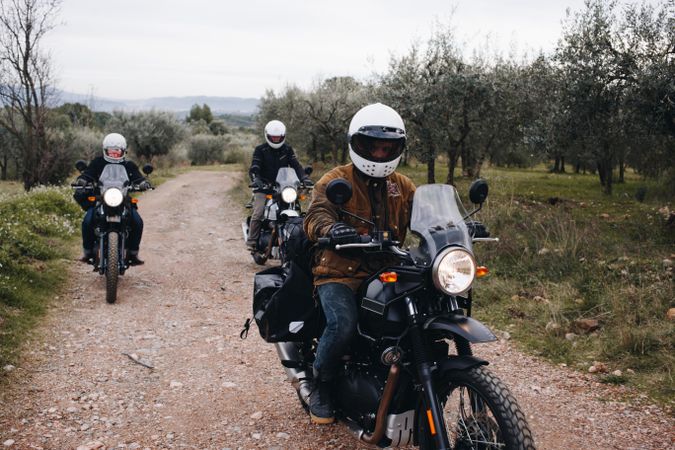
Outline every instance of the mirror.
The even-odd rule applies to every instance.
[[[326,190],[326,194],[328,199],[334,204],[341,206],[348,202],[352,195],[352,189],[351,185],[347,180],[340,178],[335,179],[328,183]]]
[[[313,171],[313,167],[312,166],[308,166],[304,168],[304,172],[306,175],[310,175]]]
[[[147,175],[150,175],[154,170],[153,166],[150,164],[145,164],[142,169],[143,173]]]
[[[469,197],[472,203],[477,204],[483,204],[486,199],[488,195],[488,185],[486,181],[482,179],[478,179],[473,181],[470,187],[469,192]]]
[[[88,166],[86,162],[82,160],[78,160],[77,162],[76,160],[75,166],[78,171],[83,172],[87,167]]]

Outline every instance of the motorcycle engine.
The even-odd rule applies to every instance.
[[[343,414],[360,424],[366,430],[373,431],[375,424],[375,418],[384,387],[384,380],[380,377],[362,368],[354,368],[343,376],[337,379],[334,389],[336,405]]]

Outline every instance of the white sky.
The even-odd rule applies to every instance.
[[[405,55],[414,41],[426,42],[438,22],[452,25],[468,49],[481,45],[489,33],[495,47],[507,54],[515,43],[519,54],[526,50],[551,52],[558,40],[566,8],[582,10],[583,0],[285,0],[281,1],[263,0],[212,1],[202,0],[64,0],[56,28],[46,36],[42,46],[52,54],[58,88],[71,92],[117,99],[133,99],[160,96],[210,95],[217,96],[261,97],[267,89],[279,90],[291,82],[307,89],[319,77],[350,75],[364,80],[374,72],[385,72],[391,54]]]

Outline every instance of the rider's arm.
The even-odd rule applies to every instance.
[[[249,176],[252,181],[257,177],[261,177],[260,176],[263,166],[263,149],[260,145],[254,149],[251,165],[249,169]]]
[[[312,195],[312,201],[308,209],[303,222],[303,226],[310,241],[316,241],[327,234],[330,229],[339,219],[335,205],[330,202],[326,196],[326,190],[327,184],[334,178],[328,173],[321,178],[314,188]]]
[[[287,145],[288,151],[288,160],[289,164],[295,171],[298,177],[298,179],[303,180],[308,176],[304,172],[304,170],[297,158],[292,147]]]
[[[104,166],[107,164],[103,157],[100,156],[95,158],[90,162],[85,170],[81,174],[78,178],[82,178],[90,182],[97,181],[102,171]]]
[[[141,173],[137,165],[132,161],[125,161],[124,164],[130,181],[134,183],[139,183],[145,180],[145,177]]]

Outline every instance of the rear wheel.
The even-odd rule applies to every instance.
[[[453,449],[494,449],[535,450],[534,441],[525,417],[513,396],[502,382],[487,369],[481,366],[464,371],[460,370],[449,372],[437,386],[437,393],[442,402],[447,433]],[[421,411],[418,415],[418,436],[420,449],[434,449],[435,445],[429,429],[426,412]]]
[[[106,281],[106,302],[113,304],[116,300],[118,279],[119,273],[119,251],[118,247],[119,243],[119,236],[117,232],[112,231],[108,233],[107,252]]]

